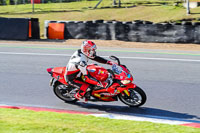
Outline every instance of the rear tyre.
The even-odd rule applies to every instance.
[[[125,95],[127,94],[122,94],[122,93],[118,96],[121,101],[125,104],[131,107],[137,107],[141,106],[145,103],[147,98],[145,92],[139,87],[135,87],[137,88],[129,88],[128,90],[130,94],[130,96]]]
[[[53,90],[56,96],[62,100],[66,102],[68,102],[73,103],[77,101],[78,100],[74,97],[74,93],[75,95],[77,91],[72,87],[69,87],[60,83],[58,83],[54,85]]]

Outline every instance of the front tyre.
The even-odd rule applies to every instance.
[[[144,104],[145,103],[147,98],[145,92],[139,87],[135,87],[137,88],[129,88],[128,90],[130,94],[130,96],[126,96],[128,95],[122,93],[118,96],[121,101],[125,104],[131,107],[138,107]]]
[[[66,102],[76,102],[77,100],[74,96],[74,95],[76,92],[76,91],[73,87],[69,87],[60,83],[58,83],[54,85],[53,90],[56,96],[62,100]]]

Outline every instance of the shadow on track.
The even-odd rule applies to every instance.
[[[134,116],[138,116],[152,118],[164,119],[173,120],[179,120],[195,122],[200,123],[200,117],[193,115],[192,115],[185,113],[181,113],[164,110],[160,109],[145,107],[141,107],[137,108],[125,106],[113,105],[100,105],[88,103],[87,104],[76,102],[78,103],[72,104],[78,106],[82,108],[98,110],[103,112],[115,114],[122,115]]]

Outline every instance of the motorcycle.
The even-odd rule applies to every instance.
[[[114,101],[118,101],[118,99],[125,104],[131,107],[138,107],[144,104],[145,103],[147,98],[145,92],[139,87],[133,83],[133,78],[129,70],[125,65],[120,65],[120,61],[117,57],[113,56],[110,56],[110,59],[114,60],[118,63],[113,65],[112,64],[112,69],[106,69],[103,67],[96,64],[91,64],[87,66],[87,70],[90,75],[97,80],[102,82],[106,81],[108,84],[107,88],[103,88],[93,85],[92,84],[89,91],[88,89],[84,96],[88,101],[92,101],[94,102],[98,101],[109,102]],[[47,71],[52,77],[50,81],[50,86],[53,86],[53,90],[56,96],[62,100],[66,102],[76,102],[77,100],[74,96],[78,91],[80,89],[71,86],[66,82],[64,76],[66,69],[66,67],[56,67],[54,68],[48,68]],[[80,80],[84,81],[84,75]]]

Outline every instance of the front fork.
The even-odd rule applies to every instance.
[[[49,86],[53,86],[55,82],[55,78],[53,77],[52,77],[49,83]]]

